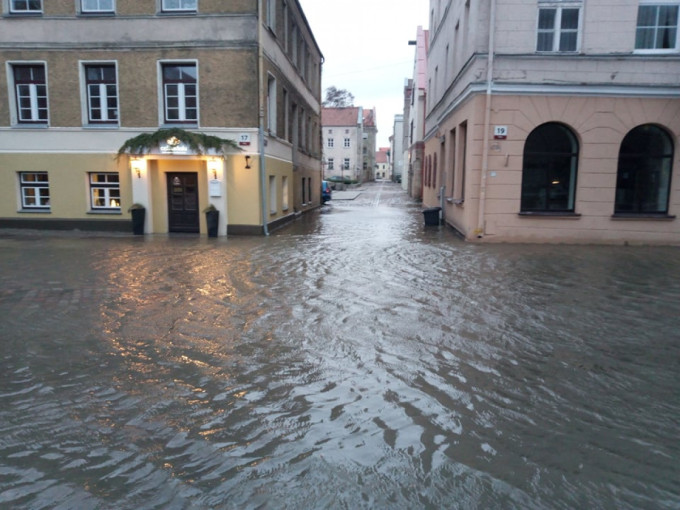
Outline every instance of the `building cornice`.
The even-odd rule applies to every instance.
[[[515,83],[493,82],[491,86],[491,94],[499,96],[521,95],[544,96],[614,97],[627,97],[653,99],[680,98],[680,87],[658,86],[617,86],[602,84],[579,85]],[[435,111],[431,111],[426,118],[426,124],[431,126],[427,130],[424,137],[426,141],[435,136],[441,124],[463,103],[475,95],[486,94],[488,85],[485,81],[468,84],[465,90],[444,108],[442,113],[435,115]]]

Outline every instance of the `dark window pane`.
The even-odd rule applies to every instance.
[[[634,129],[625,137],[621,145],[617,175],[617,185],[615,203],[615,213],[631,213],[664,214],[668,212],[668,204],[672,171],[673,149],[672,139],[666,132],[656,126],[646,125]]]
[[[578,29],[579,9],[562,9],[561,25],[562,29]]]
[[[539,14],[539,29],[554,29],[555,23],[556,9],[540,9]]]
[[[569,33],[563,33],[561,34],[559,51],[576,51],[577,47],[577,32],[571,32]]]

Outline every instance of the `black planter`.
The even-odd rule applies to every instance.
[[[208,233],[208,237],[217,237],[218,233],[219,217],[219,211],[215,210],[213,211],[208,211],[204,214],[206,214],[206,220]]]
[[[143,207],[138,209],[132,209],[131,211],[133,231],[133,234],[138,235],[143,235],[144,233],[145,213],[146,211]]]

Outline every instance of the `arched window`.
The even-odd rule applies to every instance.
[[[615,204],[615,214],[667,214],[669,201],[673,154],[673,144],[670,135],[662,129],[653,125],[643,125],[635,128],[628,133],[621,144],[619,155]]]
[[[521,212],[574,212],[579,147],[576,137],[566,126],[556,123],[546,123],[533,130],[526,139],[524,150],[521,201]]]

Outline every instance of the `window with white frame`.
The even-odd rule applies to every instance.
[[[89,178],[91,205],[91,210],[120,210],[121,201],[119,177],[118,173],[90,173]]]
[[[349,170],[350,168],[350,158],[344,158],[343,167],[344,170]]]
[[[111,13],[115,12],[115,0],[81,0],[81,12],[86,14],[93,13]]]
[[[19,177],[21,196],[21,207],[24,209],[49,209],[50,203],[49,181],[47,172],[20,172]]]
[[[42,0],[10,0],[10,12],[20,14],[37,14],[42,13]]]
[[[328,158],[327,162],[328,166],[328,170],[334,170],[334,158]]]
[[[327,147],[330,148],[334,148],[334,138],[327,138]]]
[[[118,95],[117,86],[116,69],[114,64],[86,64],[84,67],[86,87],[88,115],[88,122],[94,124],[110,124],[118,122]]]
[[[48,107],[47,90],[45,66],[42,64],[23,64],[12,66],[15,89],[15,95],[17,110],[17,121],[20,123],[46,123],[48,120]]]
[[[163,64],[162,69],[164,100],[165,122],[170,123],[189,123],[193,124],[197,123],[198,117],[198,99],[197,68],[196,64],[181,64],[174,63],[170,64]]]
[[[162,0],[162,4],[161,7],[163,12],[196,12],[197,8],[198,0]]]
[[[344,147],[346,148],[350,148],[351,146],[351,139],[349,138],[344,138]]]
[[[635,49],[638,50],[674,50],[678,48],[678,27],[680,3],[676,3],[646,2],[641,4],[638,8]]]
[[[580,12],[580,7],[573,4],[569,6],[548,6],[539,8],[537,39],[537,51],[542,52],[574,52],[578,50],[579,38]]]

